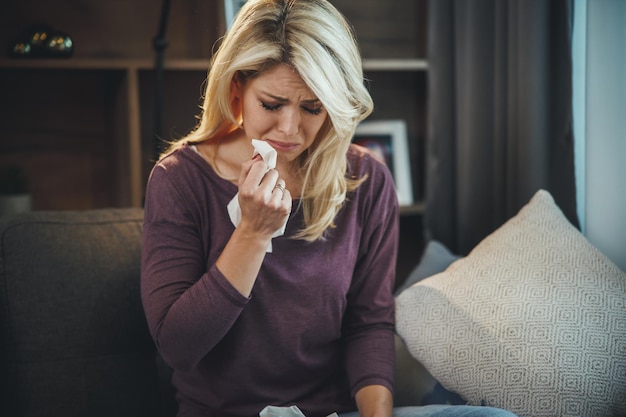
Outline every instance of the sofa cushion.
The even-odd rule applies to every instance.
[[[437,404],[466,404],[458,395],[447,390],[436,381],[424,366],[411,355],[403,341],[396,334],[395,341],[396,365],[395,369],[394,404],[398,406],[407,406]],[[441,242],[431,239],[426,245],[418,263],[403,283],[396,291],[396,295],[425,278],[445,270],[451,263],[461,257],[454,254]]]
[[[105,209],[79,212],[34,212],[0,219],[0,360],[1,364],[0,381],[0,415],[23,416],[94,416],[103,415],[130,416],[159,415],[161,407],[154,345],[148,332],[143,313],[139,291],[142,215],[142,209]]]
[[[453,263],[443,272],[421,281],[398,295],[396,308],[398,332],[412,354],[447,388],[458,393],[472,404],[484,404],[508,409],[521,417],[564,416],[626,416],[626,274],[588,242],[585,237],[568,222],[548,192],[541,190],[515,216],[477,245],[468,256]]]
[[[396,291],[396,295],[399,294],[407,288],[424,279],[437,273],[444,271],[451,263],[460,258],[460,256],[453,253],[442,243],[436,240],[429,240],[426,246],[418,264],[410,273],[402,285]]]

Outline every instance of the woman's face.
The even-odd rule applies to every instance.
[[[327,118],[327,114],[320,101],[313,93],[295,70],[286,65],[278,65],[249,80],[242,85],[236,82],[234,86],[236,95],[241,101],[243,128],[247,137],[265,141],[278,151],[278,163],[293,161],[307,149],[311,146]]]

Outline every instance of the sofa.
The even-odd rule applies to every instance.
[[[141,238],[143,213],[141,209],[104,209],[87,211],[32,212],[0,218],[0,415],[8,417],[105,416],[175,416],[175,406],[167,368],[157,355],[144,318],[139,289]]]
[[[589,416],[626,417],[626,276],[569,225],[545,191],[534,197],[520,213],[483,241],[467,256],[454,255],[436,241],[429,242],[418,264],[397,292],[396,383],[396,405],[419,405],[433,403],[490,405],[510,409],[522,417]],[[160,359],[147,329],[140,298],[140,260],[143,211],[138,208],[36,212],[0,217],[0,416],[15,417],[38,416],[116,416],[175,416],[176,410],[170,370]],[[548,311],[556,296],[571,308]],[[527,292],[510,293],[509,288],[527,288]],[[515,278],[526,274],[527,283]]]

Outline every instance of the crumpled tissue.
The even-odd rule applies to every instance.
[[[252,139],[252,144],[254,148],[253,156],[260,155],[267,165],[269,169],[273,169],[276,167],[277,153],[275,149],[270,145],[267,142],[255,139]],[[234,226],[237,227],[241,220],[241,209],[240,207],[237,193],[227,206],[229,216]],[[287,218],[284,223],[279,229],[275,231],[272,237],[277,237],[284,234],[288,218]],[[271,253],[272,251],[272,245],[270,241],[266,252]]]
[[[288,407],[284,407],[268,406],[263,409],[259,414],[260,417],[306,417],[296,405]],[[332,413],[326,417],[338,417],[337,413]]]

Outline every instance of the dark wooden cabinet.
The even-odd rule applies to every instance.
[[[141,206],[146,178],[153,163],[153,141],[155,133],[156,74],[154,68],[153,39],[158,29],[161,3],[150,0],[86,0],[82,1],[6,0],[0,7],[0,43],[6,47],[32,25],[43,24],[52,30],[68,33],[74,42],[74,55],[68,59],[15,59],[5,55],[0,58],[0,125],[4,126],[0,139],[0,165],[18,165],[28,178],[35,209],[82,209],[115,206]],[[415,206],[403,208],[403,213],[420,212],[423,193],[423,148],[425,132],[427,62],[425,58],[425,29],[427,1],[404,0],[391,2],[370,0],[334,0],[335,4],[353,24],[361,46],[368,83],[376,105],[372,119],[400,118],[407,121]],[[214,45],[224,31],[223,4],[222,0],[185,0],[172,2],[167,30],[168,45],[165,51],[163,135],[166,139],[182,136],[195,125],[204,81]]]

